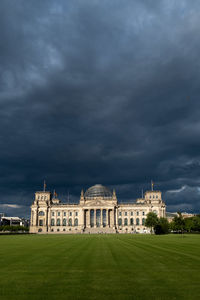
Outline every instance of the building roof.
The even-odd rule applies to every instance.
[[[2,217],[2,219],[7,220],[12,220],[21,221],[21,218],[17,217]]]

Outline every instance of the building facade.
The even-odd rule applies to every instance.
[[[155,212],[158,217],[165,217],[166,211],[166,207],[163,201],[161,192],[152,190],[150,191],[146,191],[143,198],[136,199],[136,202],[127,204],[118,203],[115,191],[111,192],[107,187],[98,184],[91,187],[85,192],[82,189],[79,204],[71,204],[61,203],[56,194],[45,190],[36,192],[34,202],[31,207],[31,212],[30,233],[47,233],[51,234],[56,233],[134,233],[149,233],[149,229],[145,227],[145,221],[146,217],[149,212]]]

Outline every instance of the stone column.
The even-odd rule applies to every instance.
[[[86,213],[86,223],[88,228],[90,228],[90,209],[88,209]]]
[[[116,211],[114,207],[113,212],[113,222],[114,226],[112,227],[116,228]]]
[[[96,227],[96,209],[94,209],[94,227]]]
[[[110,227],[113,228],[114,226],[114,212],[113,208],[110,212]]]
[[[106,227],[109,227],[109,209],[106,209]]]
[[[109,220],[108,218],[109,222],[109,227],[112,227],[112,222],[113,224],[112,217],[112,209],[108,210],[109,213],[108,214]]]
[[[37,207],[36,214],[36,226],[38,226],[38,209]]]
[[[103,209],[101,209],[100,214],[101,218],[100,225],[101,229],[103,226]]]
[[[82,224],[80,224],[84,230],[85,226],[86,228],[85,219],[85,210],[84,209],[79,212],[82,212]]]
[[[51,210],[52,209],[48,208],[48,229],[51,225]]]
[[[115,224],[117,230],[119,226],[118,225],[118,208],[116,208],[115,211]]]

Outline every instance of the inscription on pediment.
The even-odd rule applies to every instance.
[[[91,201],[86,201],[85,206],[91,207],[94,206],[101,206],[99,207],[103,206],[107,206],[114,205],[116,204],[111,201],[99,200],[93,200],[95,201],[89,200]]]

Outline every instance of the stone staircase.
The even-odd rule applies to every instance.
[[[85,228],[83,233],[90,234],[112,234],[116,233],[116,229],[114,228],[106,227],[100,228],[102,227],[92,227],[90,228]]]

